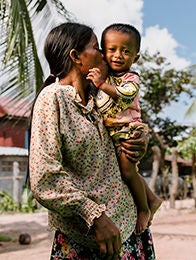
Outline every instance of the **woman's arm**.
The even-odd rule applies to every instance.
[[[42,91],[37,99],[34,109],[32,124],[30,155],[30,182],[32,191],[35,197],[42,205],[50,210],[55,211],[64,216],[70,217],[73,215],[80,215],[86,222],[88,227],[92,226],[94,218],[100,216],[105,210],[105,205],[103,204],[99,205],[90,199],[85,191],[81,190],[74,185],[71,177],[73,174],[70,169],[66,168],[63,163],[63,158],[61,150],[62,146],[62,137],[60,131],[60,117],[58,101],[55,94],[50,92]]]

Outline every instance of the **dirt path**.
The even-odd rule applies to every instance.
[[[196,210],[194,210],[194,201],[190,199],[191,200],[177,201],[175,210],[170,210],[168,202],[164,202],[162,206],[155,216],[151,230],[152,230],[157,260],[196,260]],[[49,260],[51,245],[53,237],[53,233],[47,231],[47,212],[40,212],[42,213],[28,214],[0,215],[0,233],[12,237],[16,242],[1,242],[0,247],[0,259],[3,260]],[[30,245],[20,245],[18,242],[18,238],[21,233],[28,233],[31,235],[32,241]]]
[[[196,260],[196,211],[194,208],[194,200],[185,200],[183,201],[177,201],[175,210],[169,209],[169,203],[165,202],[155,216],[151,230],[153,234],[156,255],[158,260]]]

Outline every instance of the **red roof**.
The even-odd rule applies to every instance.
[[[8,116],[21,117],[29,117],[32,103],[32,100],[25,99],[13,99],[9,97],[5,96],[1,96],[3,97],[0,97],[0,117]]]

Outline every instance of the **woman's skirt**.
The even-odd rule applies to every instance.
[[[87,248],[73,241],[68,240],[65,234],[57,231],[55,233],[50,260],[64,260],[68,259],[79,260],[99,260],[104,258],[100,256],[99,250]],[[151,231],[147,228],[141,235],[137,235],[134,233],[123,243],[121,252],[117,260],[154,260],[155,256],[152,238]]]

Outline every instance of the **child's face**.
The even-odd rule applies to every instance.
[[[137,44],[136,39],[134,34],[122,33],[124,32],[116,31],[111,29],[106,33],[105,38],[105,50],[104,52],[105,58],[110,69],[111,70],[115,72],[124,72],[129,70],[132,64],[138,60],[139,56],[137,52]]]

